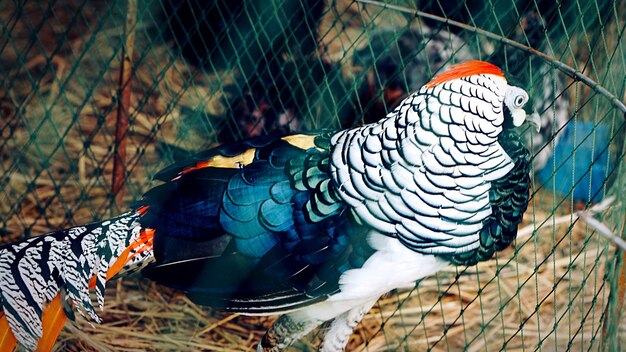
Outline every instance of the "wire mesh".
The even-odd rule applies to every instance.
[[[610,98],[537,56],[506,44],[497,37],[511,39],[548,55],[588,77],[622,101],[626,91],[626,20],[623,3],[608,0],[553,2],[521,0],[494,0],[482,2],[397,1],[381,6],[345,0],[202,1],[198,0],[84,1],[0,1],[0,233],[3,243],[103,218],[123,211],[153,185],[152,176],[167,164],[218,144],[269,133],[349,127],[378,120],[406,95],[455,62],[478,58],[499,64],[513,84],[526,88],[542,121],[542,132],[522,131],[534,155],[532,198],[516,243],[490,260],[471,267],[450,268],[407,289],[389,294],[366,316],[349,343],[349,350],[608,350],[617,349],[624,337],[620,316],[625,286],[621,252],[576,212],[615,194],[618,200],[596,217],[618,236],[624,236],[626,172],[623,166],[625,114]],[[273,319],[227,315],[193,305],[185,297],[138,278],[130,278],[108,291],[103,325],[93,327],[81,321],[67,327],[56,347],[61,350],[137,349],[212,350],[251,350]],[[120,189],[114,189],[114,165],[121,144],[124,150]],[[311,350],[320,337],[314,336],[293,348],[297,350]],[[130,80],[121,75],[125,54],[130,57]],[[129,120],[116,138],[121,111]],[[486,30],[495,36],[489,38],[471,28]],[[416,10],[436,16],[415,16]],[[462,28],[446,20],[461,22]]]

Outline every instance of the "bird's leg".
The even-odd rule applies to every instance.
[[[284,314],[277,319],[258,344],[257,352],[279,352],[304,336],[323,322],[323,320],[313,319],[298,319],[292,314]]]
[[[343,351],[345,348],[354,330],[363,317],[371,308],[377,300],[376,298],[361,305],[351,309],[340,315],[334,319],[329,328],[325,334],[323,341],[319,349],[320,352],[330,352]]]

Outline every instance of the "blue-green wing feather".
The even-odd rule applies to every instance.
[[[367,228],[357,225],[335,192],[328,171],[328,135],[322,135],[316,138],[316,148],[304,149],[291,145],[277,136],[258,139],[202,153],[190,160],[175,165],[159,173],[159,178],[170,181],[146,193],[143,204],[150,206],[141,220],[143,225],[155,229],[155,250],[156,264],[147,271],[148,276],[164,284],[186,291],[196,301],[237,311],[254,312],[272,312],[293,309],[324,298],[338,289],[338,277],[347,270],[360,266],[373,251],[366,243]],[[204,158],[216,156],[234,156],[250,148],[255,148],[254,161],[240,168],[218,168],[208,167],[181,172]]]

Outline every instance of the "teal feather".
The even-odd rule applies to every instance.
[[[278,232],[287,230],[294,225],[293,214],[292,208],[290,204],[280,204],[268,199],[267,201],[263,202],[259,211],[259,216],[261,223],[265,224],[272,231]]]

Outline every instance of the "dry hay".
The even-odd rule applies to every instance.
[[[584,223],[577,221],[569,232],[570,222],[562,223],[553,229],[545,225],[532,236],[523,235],[514,246],[498,254],[495,259],[467,268],[449,269],[432,278],[425,279],[414,289],[401,290],[385,296],[364,319],[350,341],[348,351],[423,350],[443,351],[466,349],[472,351],[499,350],[506,340],[508,350],[535,349],[541,340],[543,350],[558,350],[567,346],[576,349],[598,348],[603,316],[608,291],[604,285],[604,267],[609,248],[599,236],[591,236]],[[94,326],[82,321],[65,329],[57,346],[62,350],[162,350],[193,351],[201,349],[220,351],[254,351],[257,343],[274,318],[249,317],[220,313],[209,308],[196,306],[181,294],[155,284],[146,279],[130,278],[113,283],[108,289],[102,324]],[[319,333],[293,349],[314,351]],[[531,209],[525,217],[541,219],[550,214]],[[526,221],[531,231],[535,227]]]
[[[451,268],[410,288],[386,295],[364,319],[351,339],[348,351],[418,350],[500,350],[506,340],[506,349],[534,349],[540,344],[543,350],[598,348],[604,307],[608,292],[604,278],[605,261],[611,257],[610,248],[604,240],[594,234],[580,221],[567,221],[573,205],[555,199],[547,192],[539,190],[525,217],[523,234],[515,244],[491,260],[469,268]],[[0,213],[8,215],[1,227],[4,242],[20,238],[25,228],[36,235],[53,229],[93,220],[120,211],[111,205],[112,144],[115,121],[115,91],[119,74],[119,54],[111,37],[119,34],[120,26],[112,26],[90,37],[98,13],[107,13],[105,4],[96,10],[82,10],[84,20],[76,24],[48,65],[46,58],[55,47],[31,50],[29,56],[17,56],[26,46],[28,36],[14,37],[16,50],[3,51],[0,60],[10,70],[3,70],[14,84],[0,88],[0,128],[4,142],[0,144],[0,166],[3,174],[11,176],[1,182]],[[274,318],[231,315],[194,305],[183,295],[136,276],[112,282],[107,290],[102,324],[93,326],[82,320],[67,324],[56,346],[56,350],[79,351],[97,350],[254,351],[257,343]],[[149,177],[168,162],[156,150],[155,141],[190,149],[209,145],[213,136],[181,136],[180,109],[201,106],[217,115],[224,109],[214,78],[203,74],[171,55],[165,43],[152,46],[139,34],[137,48],[150,53],[137,62],[131,106],[131,126],[128,135],[128,176],[124,201],[128,204],[150,186]],[[383,19],[366,17],[356,6],[340,1],[334,14],[351,24],[345,29],[336,27],[342,22],[325,18],[320,25],[330,61],[340,60],[366,40],[362,35],[364,22],[372,26]],[[10,17],[11,9],[2,8],[0,17],[6,23],[13,21],[27,33],[32,27]],[[320,333],[297,345],[294,350],[314,350]],[[52,44],[56,26],[44,27],[42,43]],[[100,54],[82,57],[74,55],[90,45]],[[70,13],[74,8],[61,0],[58,13]],[[564,215],[565,222],[553,225],[553,218]],[[24,151],[22,160],[14,160],[15,150]],[[27,10],[37,14],[37,5],[27,3]],[[56,17],[60,23],[69,19]],[[49,167],[41,167],[44,159]]]

